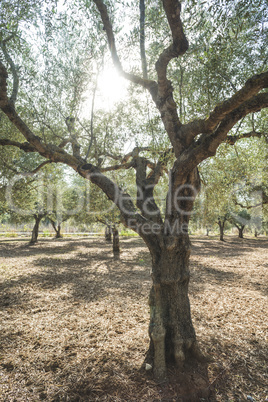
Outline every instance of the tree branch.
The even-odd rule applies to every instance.
[[[148,79],[147,64],[145,49],[145,5],[144,0],[140,0],[139,6],[140,10],[140,51],[142,67],[143,77],[144,79]]]
[[[39,166],[32,171],[28,173],[35,174],[40,170],[46,165],[52,163],[52,162],[51,160],[47,160],[43,162],[39,165]]]
[[[268,71],[259,75],[256,75],[250,78],[241,89],[234,94],[231,98],[223,102],[214,109],[204,123],[204,128],[203,132],[210,132],[215,129],[218,124],[225,118],[225,116],[237,108],[246,101],[249,100],[258,93],[262,89],[268,87]]]
[[[153,233],[152,227],[153,223],[152,221],[147,219],[138,213],[129,194],[125,193],[119,186],[107,177],[103,175],[97,167],[87,163],[83,165],[78,167],[77,171],[81,176],[86,178],[99,187],[107,196],[117,206],[119,210],[122,223],[126,226],[139,233],[148,245],[151,246],[156,239],[151,236],[147,236],[147,233]],[[146,233],[143,229],[143,225],[146,225]]]
[[[27,153],[30,152],[37,152],[35,148],[29,143],[28,142],[20,143],[16,141],[14,141],[7,139],[0,139],[0,145],[3,146],[14,146],[21,149],[25,152]]]
[[[7,92],[7,81],[8,75],[5,66],[0,62],[0,107],[2,111],[6,114],[9,119],[19,130],[23,134],[26,139],[38,152],[42,154],[46,151],[45,147],[40,141],[39,137],[35,136],[29,128],[24,122],[18,115],[14,108],[14,103],[8,99]]]
[[[132,82],[132,83],[140,85],[147,89],[152,93],[156,94],[155,88],[157,85],[155,81],[142,78],[134,74],[131,74],[124,71],[117,53],[114,35],[113,30],[108,14],[106,5],[104,4],[102,0],[93,0],[97,7],[100,13],[101,17],[107,36],[109,46],[113,62],[115,66],[121,75],[125,78]]]
[[[17,73],[17,69],[12,59],[7,50],[6,46],[6,42],[11,39],[12,39],[14,35],[11,35],[10,37],[5,40],[1,43],[0,42],[0,46],[2,50],[6,60],[9,65],[10,66],[13,78],[13,86],[12,93],[10,98],[10,102],[12,103],[13,107],[15,103],[17,98],[19,83],[19,78]]]
[[[106,157],[105,156],[115,160],[119,160],[121,161],[123,159],[122,156],[118,155],[114,155],[110,153],[106,152],[102,154],[99,154],[100,158],[102,156]]]
[[[135,171],[136,169],[137,202],[136,200],[137,207],[141,210],[143,216],[150,220],[162,225],[163,223],[160,210],[155,201],[154,194],[154,189],[160,178],[163,172],[163,166],[162,162],[158,162],[157,164],[153,164],[144,157],[136,156],[133,160]],[[152,169],[147,177],[146,168],[149,167]]]
[[[133,167],[133,161],[130,162],[121,164],[122,165],[116,165],[100,168],[100,171],[103,172],[113,171],[123,169],[128,169],[132,167]]]
[[[215,155],[217,149],[220,144],[226,140],[228,133],[239,120],[250,113],[259,111],[264,108],[268,107],[268,93],[261,93],[254,96],[226,115],[216,129],[212,134],[203,134],[194,144],[184,151],[176,163],[180,168],[181,173],[185,173],[189,172],[197,166],[201,162],[208,157]]]
[[[24,144],[18,143],[18,142],[5,139],[0,139],[0,145],[5,146],[5,145],[18,147],[27,153],[28,152],[36,152],[36,150],[32,149],[31,151],[31,145],[27,143],[22,143]],[[47,160],[43,162],[38,166],[38,167],[31,171],[24,172],[20,172],[12,166],[7,164],[5,161],[3,161],[4,165],[10,170],[15,173],[21,175],[26,175],[24,176],[32,175],[38,172],[44,166],[52,162],[53,161]]]
[[[179,119],[177,109],[177,105],[173,97],[173,88],[171,82],[167,78],[167,68],[169,63],[172,59],[184,54],[188,48],[188,42],[184,33],[182,23],[180,18],[181,6],[180,2],[177,0],[162,0],[163,5],[171,31],[172,37],[172,44],[161,53],[155,65],[158,79],[158,88],[157,97],[153,98],[159,111],[166,130],[167,132],[174,150],[176,157],[178,157],[186,145],[185,140],[180,133],[180,129],[182,125]]]
[[[80,148],[81,148],[77,140],[75,130],[75,118],[73,117],[67,117],[65,120],[70,136],[70,140],[72,147],[73,152],[73,156],[79,159],[80,157]]]
[[[181,9],[181,3],[177,0],[162,0],[163,5],[168,21],[171,30],[172,36],[173,41],[171,45],[162,52],[158,59],[156,63],[156,69],[158,77],[159,93],[159,97],[165,97],[166,92],[168,88],[167,71],[167,67],[169,63],[172,59],[184,54],[188,48],[188,42],[184,33],[180,17]]]
[[[265,204],[268,204],[268,198],[267,200],[254,205],[247,206],[240,203],[236,201],[235,200],[235,204],[239,206],[244,209],[251,209],[256,208]]]
[[[150,151],[150,147],[134,147],[134,149],[123,157],[122,162],[124,163],[128,161],[131,157],[135,157],[139,156],[139,153],[143,151]]]
[[[193,139],[198,135],[202,133],[208,134],[212,133],[223,120],[224,118],[237,108],[248,100],[249,100],[257,94],[263,89],[268,87],[268,71],[261,74],[251,77],[240,90],[236,92],[233,96],[215,107],[216,108],[212,111],[207,119],[201,119],[195,120],[187,124],[182,126],[179,131],[179,135],[186,140],[187,145],[190,145]]]
[[[255,131],[250,131],[252,132],[245,133],[238,135],[228,135],[226,139],[226,143],[227,143],[230,145],[235,145],[236,142],[242,139],[247,138],[256,137],[260,138],[264,136],[266,134],[264,133],[257,132]]]
[[[93,124],[94,114],[94,107],[96,91],[97,91],[98,76],[97,74],[95,85],[93,92],[92,103],[91,108],[91,112],[90,129],[90,142],[88,146],[87,152],[85,158],[85,160],[87,160],[89,155],[90,150],[92,146],[94,137],[94,128]],[[82,125],[81,122],[80,124]]]
[[[171,31],[173,40],[172,44],[162,52],[156,64],[156,68],[158,79],[158,84],[154,81],[145,79],[132,74],[126,73],[123,69],[117,53],[112,26],[107,12],[107,8],[104,4],[102,0],[93,0],[99,10],[106,33],[111,54],[115,66],[122,76],[134,83],[142,86],[148,89],[160,113],[163,122],[172,144],[176,157],[180,154],[184,146],[182,137],[180,137],[179,129],[181,125],[177,112],[177,106],[173,97],[173,89],[171,83],[167,78],[167,66],[171,60],[186,52],[188,47],[188,43],[183,31],[182,24],[180,18],[180,12],[181,6],[178,0],[162,0],[165,11],[167,16]]]

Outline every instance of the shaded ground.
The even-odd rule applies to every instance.
[[[98,238],[84,239],[42,239],[36,246],[28,247],[24,239],[0,240],[0,321],[0,401],[179,401],[181,388],[184,378],[174,370],[170,370],[170,383],[159,386],[153,381],[151,371],[146,371],[142,366],[148,343],[147,328],[149,315],[147,301],[150,284],[150,257],[142,241],[136,238],[123,240],[120,259],[113,259],[110,246]],[[249,395],[257,401],[265,401],[267,389],[267,319],[267,254],[268,242],[265,238],[241,240],[229,237],[225,243],[207,238],[192,238],[193,250],[191,261],[192,280],[190,290],[193,318],[201,348],[215,359],[207,368],[211,388],[215,388],[215,395],[210,397],[208,401],[244,401]]]

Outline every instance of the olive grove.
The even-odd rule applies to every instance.
[[[264,43],[267,36],[260,7],[244,1],[242,10],[230,6],[229,2],[216,2],[209,7],[194,1],[181,3],[177,0],[148,1],[140,0],[138,9],[135,2],[94,0],[74,2],[76,14],[62,11],[58,13],[50,1],[42,17],[44,22],[43,43],[40,49],[22,37],[19,20],[23,20],[22,29],[34,19],[34,6],[41,12],[43,7],[37,4],[27,4],[28,15],[17,16],[18,21],[1,27],[0,98],[1,117],[7,129],[1,131],[0,145],[4,147],[16,147],[28,153],[36,153],[43,157],[42,163],[62,163],[72,168],[82,177],[100,188],[119,210],[122,223],[139,234],[147,245],[152,258],[152,286],[149,299],[150,312],[148,360],[152,362],[155,377],[159,380],[166,379],[168,363],[176,363],[180,368],[190,355],[203,360],[192,321],[188,295],[190,246],[188,226],[195,199],[200,189],[201,182],[198,167],[206,159],[212,157],[223,142],[235,142],[242,138],[264,135],[265,109],[268,105],[268,74]],[[94,95],[96,80],[94,69],[101,69],[107,42],[113,63],[122,77],[131,82],[131,97],[108,117],[95,111],[93,95],[88,119],[81,111],[84,89],[89,87]],[[136,194],[123,183],[116,183],[116,173],[119,169],[135,171]],[[164,198],[164,208],[159,206],[156,197],[158,184],[163,176],[169,174],[168,190]],[[132,151],[125,153],[122,144],[131,138],[135,144]],[[147,133],[134,142],[137,134],[146,128]],[[252,127],[252,114],[261,115]],[[16,126],[15,136],[9,136],[9,128]],[[158,131],[158,146],[153,141],[154,131]],[[129,25],[129,31],[124,27],[123,15]],[[241,13],[246,22],[243,27],[239,18]],[[144,109],[148,101],[148,112]],[[148,36],[146,51],[146,31]]]

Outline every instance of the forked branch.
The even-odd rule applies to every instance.
[[[179,134],[184,138],[188,145],[190,145],[192,141],[197,135],[202,134],[209,134],[213,132],[221,122],[240,106],[251,99],[256,95],[263,89],[268,87],[268,72],[264,72],[264,73],[251,77],[240,90],[236,92],[233,96],[215,107],[216,108],[212,111],[207,119],[203,119],[195,120],[189,123],[182,126],[179,131]]]
[[[196,167],[206,158],[215,155],[218,146],[227,139],[228,132],[233,128],[236,123],[249,113],[257,112],[264,108],[268,107],[268,93],[260,93],[243,103],[238,107],[227,114],[212,134],[202,134],[200,138],[194,144],[184,151],[176,163],[181,166],[181,172],[188,173]]]
[[[231,112],[250,99],[260,92],[264,88],[268,88],[268,72],[266,72],[261,74],[251,77],[240,90],[235,93],[231,98],[223,102],[219,105],[213,110],[208,118],[204,123],[204,128],[203,132],[210,132],[215,129],[218,124]]]
[[[155,92],[154,89],[156,85],[156,81],[145,79],[136,75],[125,72],[118,56],[112,25],[109,18],[106,5],[104,4],[102,0],[93,0],[97,7],[100,13],[103,24],[105,29],[110,50],[114,65],[122,76],[135,84],[140,85],[149,90]]]
[[[167,78],[167,67],[169,63],[172,59],[184,54],[188,48],[188,42],[184,33],[182,24],[180,16],[181,10],[181,3],[177,0],[162,0],[163,5],[168,21],[171,31],[173,40],[171,45],[164,50],[159,57],[156,65],[156,69],[158,76],[158,82],[159,86],[160,96],[162,96],[162,85],[164,90],[168,83]]]

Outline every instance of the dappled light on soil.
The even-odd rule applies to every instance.
[[[143,362],[149,342],[148,337],[149,310],[147,300],[151,284],[150,273],[150,257],[143,242],[137,238],[121,240],[121,252],[119,260],[113,257],[111,246],[101,239],[91,238],[53,240],[43,239],[33,247],[28,247],[27,242],[20,239],[6,239],[0,241],[1,298],[0,302],[2,327],[1,331],[0,392],[4,401],[26,400],[33,401],[41,400],[54,401],[66,400],[75,401],[135,401],[180,400],[185,397],[186,366],[184,373],[178,373],[174,368],[169,369],[169,383],[159,385],[154,382],[151,371],[144,369]],[[268,242],[264,238],[240,240],[228,237],[225,243],[207,238],[192,238],[193,246],[190,293],[193,319],[201,348],[214,359],[207,367],[209,381],[216,394],[210,397],[210,401],[245,400],[249,394],[257,401],[265,400],[265,322],[267,270],[267,252]],[[202,368],[197,367],[196,372],[200,374],[202,379]]]

